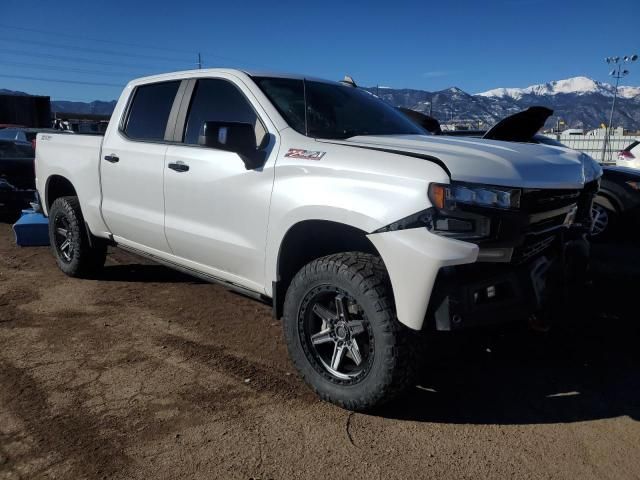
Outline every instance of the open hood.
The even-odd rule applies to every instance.
[[[534,106],[505,118],[493,126],[490,130],[486,132],[482,138],[486,139],[517,142],[532,142],[534,136],[544,125],[547,119],[553,114],[553,110],[540,106]]]
[[[470,136],[475,137],[481,137],[485,139],[529,143],[539,143],[534,140],[535,134],[543,127],[547,119],[553,114],[553,110],[546,107],[538,106],[534,106],[527,109],[507,117],[501,120],[485,133],[478,131],[459,131],[443,132],[437,119],[423,113],[406,108],[397,108],[417,124],[429,132],[436,135]]]
[[[420,126],[429,132],[436,135],[441,135],[442,133],[441,127],[439,121],[432,117],[421,112],[402,107],[397,107],[405,116],[409,117],[412,121]]]

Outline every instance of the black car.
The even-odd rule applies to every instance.
[[[600,189],[593,205],[593,216],[594,222],[593,226],[592,237],[598,239],[612,236],[616,234],[627,237],[636,236],[640,237],[640,197],[640,170],[631,169],[623,167],[609,166],[603,166],[603,174]]]
[[[12,140],[0,140],[0,217],[4,220],[14,220],[20,213],[21,209],[29,207],[30,202],[34,200],[35,194],[35,178],[34,163],[35,153],[33,148],[30,144],[26,144]]]

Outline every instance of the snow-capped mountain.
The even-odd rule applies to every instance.
[[[618,89],[618,95],[624,98],[634,98],[640,96],[640,87],[626,86],[620,86]]]
[[[524,95],[536,95],[540,96],[545,95],[570,94],[597,94],[605,96],[613,96],[615,91],[615,86],[601,82],[582,76],[550,82],[542,84],[532,85],[525,88],[496,88],[476,95],[487,97],[503,98],[508,97],[517,100],[521,99]],[[640,87],[634,87],[622,86],[618,88],[618,95],[624,98],[632,98],[640,94]]]
[[[478,94],[471,95],[456,87],[435,92],[407,89],[368,89],[393,105],[430,113],[441,122],[463,123],[475,128],[488,128],[504,117],[535,105],[545,106],[554,110],[554,114],[548,121],[547,128],[562,119],[567,127],[593,129],[608,121],[614,87],[606,83],[596,81],[586,77],[576,77],[568,79],[555,81],[523,88],[498,88]],[[618,89],[618,101],[613,120],[614,126],[622,126],[628,129],[640,129],[640,87],[625,86]]]

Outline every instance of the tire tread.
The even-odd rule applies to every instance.
[[[393,399],[406,390],[411,384],[416,374],[418,333],[409,329],[397,320],[390,281],[384,263],[380,257],[362,252],[343,252],[322,257],[307,264],[294,278],[289,288],[285,302],[285,335],[289,345],[295,340],[286,326],[288,322],[298,320],[288,318],[287,314],[295,310],[296,299],[288,292],[295,292],[306,282],[318,273],[325,272],[335,275],[346,275],[357,291],[373,300],[377,316],[376,321],[382,325],[383,339],[376,339],[386,350],[383,354],[385,361],[382,379],[376,389],[367,395],[360,395],[350,399],[338,398],[316,384],[313,372],[307,373],[302,362],[309,362],[305,357],[294,354],[295,350],[289,346],[293,361],[305,381],[321,399],[328,401],[350,410],[369,410]]]

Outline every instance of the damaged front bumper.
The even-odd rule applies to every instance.
[[[556,309],[567,300],[568,292],[584,283],[589,254],[589,243],[583,238],[563,241],[558,238],[558,244],[528,262],[519,265],[478,263],[444,268],[440,270],[431,298],[427,318],[429,328],[441,331],[449,331],[497,325],[514,322],[523,322],[534,317],[542,317],[547,321]]]
[[[462,241],[433,233],[430,222],[433,218],[427,211],[415,220],[413,216],[368,235],[385,263],[393,290],[398,320],[412,329],[434,328],[438,330],[449,330],[514,321],[549,312],[562,298],[570,283],[579,284],[584,281],[588,262],[588,243],[585,238],[590,228],[592,199],[598,185],[595,181],[580,191],[551,190],[527,191],[522,200],[522,208],[517,211],[488,211],[476,208],[461,213],[488,217],[491,223],[490,236],[478,242]],[[417,226],[421,220],[427,227]]]

